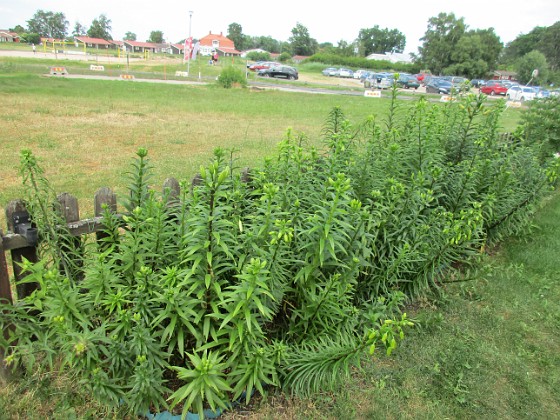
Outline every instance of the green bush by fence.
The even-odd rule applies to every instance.
[[[22,173],[31,193],[27,200],[35,222],[43,233],[42,258],[38,264],[25,264],[29,282],[37,282],[40,288],[15,306],[3,305],[2,328],[11,324],[10,336],[1,340],[8,363],[32,370],[36,364],[68,367],[99,400],[115,407],[124,401],[131,413],[143,413],[151,407],[183,406],[183,411],[228,408],[228,401],[242,397],[249,401],[254,390],[265,395],[265,386],[280,386],[295,394],[307,394],[333,385],[365,349],[373,353],[381,345],[389,355],[412,323],[399,311],[405,299],[446,282],[458,280],[488,244],[521,230],[529,223],[533,207],[556,181],[560,159],[541,161],[535,146],[503,138],[498,132],[498,118],[504,107],[502,102],[487,107],[482,96],[469,95],[457,103],[433,106],[422,98],[409,107],[397,101],[394,89],[392,106],[383,121],[372,118],[357,126],[350,123],[338,107],[332,110],[324,126],[324,147],[320,150],[305,148],[305,137],[288,131],[275,156],[250,172],[250,179],[243,182],[232,166],[232,156],[219,149],[208,167],[202,167],[198,183],[191,190],[184,182],[180,198],[171,200],[150,190],[148,151],[140,149],[131,171],[128,213],[121,219],[106,210],[104,240],[85,246],[86,253],[77,255],[51,210],[54,197],[32,154],[22,153]]]

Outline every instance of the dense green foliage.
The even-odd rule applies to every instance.
[[[555,154],[559,157],[560,151],[560,125],[558,122],[558,116],[560,112],[560,96],[551,96],[547,98],[530,102],[528,110],[523,114],[520,128],[525,141],[534,145],[540,149],[540,153],[541,159],[545,161]]]
[[[64,14],[65,13],[40,10],[37,10],[31,19],[27,20],[28,33],[33,33],[41,35],[39,36],[60,39],[64,39],[66,36],[68,26],[68,22]]]
[[[360,55],[365,57],[373,53],[382,54],[388,52],[395,52],[402,53],[406,45],[406,38],[403,33],[396,29],[380,28],[377,24],[374,27],[365,29],[360,29],[357,40],[357,44],[359,49]]]
[[[304,62],[313,62],[322,63],[326,65],[344,66],[346,67],[367,69],[376,70],[381,70],[385,71],[390,70],[401,72],[413,73],[417,73],[420,69],[419,65],[407,63],[393,63],[387,60],[371,60],[361,57],[348,57],[339,55],[322,53],[317,53],[306,59]]]
[[[247,85],[247,80],[245,76],[242,71],[238,68],[231,66],[226,66],[221,72],[217,79],[217,83],[221,86],[225,88],[231,88],[235,86],[243,86],[243,87]]]
[[[499,38],[495,33],[493,28],[474,30],[468,30],[463,18],[456,18],[454,14],[441,13],[436,17],[429,18],[428,27],[424,35],[420,40],[424,43],[419,48],[418,62],[423,68],[427,68],[437,75],[444,74],[461,75],[470,78],[484,78],[496,68],[498,59],[503,46]]]
[[[115,406],[123,401],[131,413],[143,413],[149,408],[183,405],[183,411],[226,408],[229,400],[265,393],[265,386],[280,386],[295,394],[307,394],[334,385],[364,350],[383,346],[390,355],[410,322],[399,310],[404,298],[461,277],[468,264],[475,262],[485,244],[519,231],[528,224],[533,207],[556,179],[559,160],[540,162],[533,146],[502,140],[496,128],[503,104],[485,108],[483,96],[468,95],[461,103],[433,107],[423,98],[409,108],[396,101],[396,89],[385,121],[370,119],[354,127],[337,107],[333,109],[324,125],[324,149],[305,148],[306,136],[287,133],[276,156],[242,177],[235,172],[233,155],[217,149],[212,162],[201,169],[198,181],[190,190],[185,182],[180,197],[150,191],[150,170],[146,150],[140,149],[131,171],[126,215],[121,218],[105,211],[105,239],[90,246],[83,258],[72,252],[72,241],[59,242],[69,235],[55,228],[58,224],[49,204],[55,198],[30,152],[22,153],[22,173],[30,194],[28,200],[35,221],[46,233],[41,263],[24,265],[29,281],[38,282],[39,289],[15,306],[4,306],[3,328],[12,323],[11,337],[2,341],[9,363],[33,370],[37,364],[53,367],[58,362],[76,374],[98,399]]]

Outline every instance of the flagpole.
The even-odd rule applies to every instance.
[[[187,77],[190,73],[190,63],[192,56],[192,39],[191,41],[191,51],[189,51],[189,56],[187,62]],[[192,18],[193,11],[189,11],[189,32],[188,36],[190,40],[191,37],[191,34]]]

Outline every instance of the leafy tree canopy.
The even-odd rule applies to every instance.
[[[278,41],[269,36],[256,36],[252,37],[248,36],[244,36],[243,49],[255,49],[259,48],[267,51],[271,53],[278,53],[282,52],[282,44]]]
[[[151,31],[149,39],[148,38],[147,42],[158,43],[163,43],[164,41],[164,35],[163,31],[159,30],[154,30],[156,31]]]
[[[28,27],[28,32],[40,34],[40,36],[59,39],[63,39],[66,37],[68,25],[69,23],[63,13],[57,12],[38,10],[31,19],[27,21]]]
[[[360,30],[357,41],[359,46],[360,55],[365,56],[375,53],[382,54],[386,52],[394,52],[403,53],[406,43],[406,36],[396,29],[390,29],[386,28],[382,29],[377,25],[372,28]]]
[[[20,25],[16,25],[15,27],[11,28],[9,28],[9,31],[18,33],[19,34],[26,32],[25,28],[24,27]]]
[[[245,38],[242,31],[242,26],[237,23],[232,23],[228,26],[227,37],[228,38],[233,41],[234,45],[237,50],[241,50],[244,49],[244,44]]]
[[[128,31],[125,35],[123,39],[123,40],[128,41],[136,41],[137,39],[137,35],[135,33]]]
[[[515,62],[515,68],[519,82],[526,84],[532,79],[532,85],[538,84],[542,81],[546,81],[548,76],[549,67],[545,55],[539,51],[535,50],[526,54]],[[532,74],[535,69],[538,70],[538,75],[536,78],[532,78]]]
[[[537,50],[544,54],[547,60],[550,70],[557,71],[560,69],[560,20],[554,24],[548,27],[538,26],[528,33],[519,35],[516,39],[507,44],[502,57],[502,62],[507,65],[513,64],[530,52]]]
[[[298,22],[295,27],[291,30],[292,35],[289,39],[291,50],[293,55],[301,55],[308,56],[312,55],[317,51],[318,47],[318,43],[315,39],[311,37],[308,30],[305,26]]]
[[[74,28],[72,32],[73,37],[86,35],[87,31],[86,27],[79,22],[76,22]]]
[[[106,17],[108,16],[101,14],[98,18],[94,19],[87,33],[88,37],[97,38],[108,40],[112,40],[111,31],[111,20]]]
[[[494,32],[494,28],[483,30],[472,30],[465,33],[459,40],[451,53],[451,64],[442,71],[447,74],[460,74],[470,78],[483,78],[487,77],[488,73],[496,67],[498,58],[502,48],[502,44],[498,36]]]

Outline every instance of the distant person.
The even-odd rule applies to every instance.
[[[215,65],[216,63],[217,65],[218,59],[218,54],[219,53],[215,52],[212,58],[212,59]]]
[[[32,46],[33,53],[36,54],[36,47],[34,43]]]

